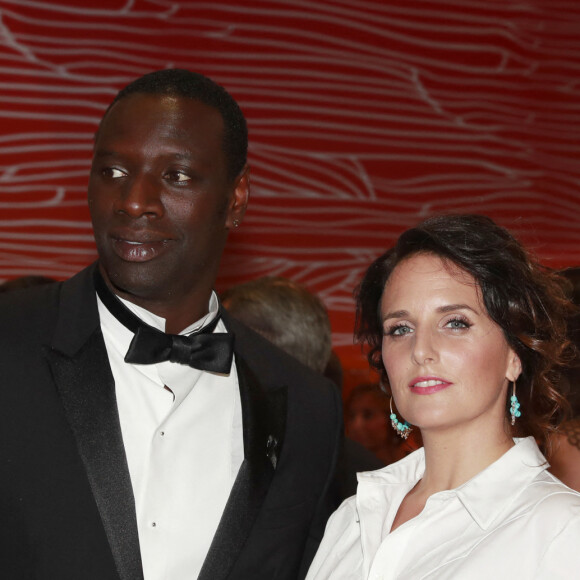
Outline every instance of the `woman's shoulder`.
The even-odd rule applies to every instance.
[[[545,517],[550,523],[555,524],[559,521],[561,524],[577,517],[580,523],[580,493],[568,487],[548,471],[541,471],[524,489],[514,503],[515,511],[521,514],[528,514],[537,518]]]

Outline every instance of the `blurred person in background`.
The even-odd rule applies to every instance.
[[[390,423],[389,397],[378,383],[365,383],[356,386],[351,390],[344,403],[345,428],[346,435],[374,453],[384,466],[399,460],[421,446],[420,437],[417,431],[412,432],[407,439],[402,439],[393,430]]]
[[[567,391],[567,396],[571,406],[571,418],[563,423],[557,433],[548,457],[551,466],[550,471],[568,486],[580,492],[580,267],[573,267],[559,272],[569,283],[568,289],[568,296],[577,309],[570,315],[568,323],[568,334],[570,339],[576,347],[574,358],[568,366],[564,368],[562,380]]]
[[[221,294],[222,304],[232,315],[284,351],[290,354],[306,366],[321,374],[325,371],[331,357],[331,326],[326,309],[320,298],[305,287],[287,278],[265,276],[232,287]]]

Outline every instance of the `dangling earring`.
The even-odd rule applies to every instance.
[[[412,430],[411,426],[405,421],[404,423],[401,423],[392,409],[392,396],[390,399],[390,414],[391,424],[393,428],[397,433],[401,437],[405,440],[407,439],[409,435]]]
[[[511,398],[510,397],[511,403],[510,409],[511,419],[511,426],[515,425],[516,418],[521,417],[520,404],[516,395],[516,380],[513,383],[513,390]]]

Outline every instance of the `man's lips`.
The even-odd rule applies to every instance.
[[[115,235],[111,236],[113,250],[121,260],[132,262],[145,262],[155,258],[164,252],[169,245],[170,239],[165,237],[148,234],[136,234],[134,235]]]
[[[414,379],[409,383],[409,387],[412,392],[416,394],[421,394],[425,395],[435,393],[444,389],[451,385],[453,383],[437,377],[427,376],[429,377],[418,377]]]

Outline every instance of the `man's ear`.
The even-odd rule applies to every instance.
[[[246,164],[234,182],[234,187],[228,204],[226,224],[226,229],[236,228],[241,224],[249,201],[250,189],[249,166]]]
[[[520,375],[522,371],[522,367],[520,359],[518,355],[512,349],[510,352],[508,362],[508,366],[506,372],[506,378],[511,382],[515,382]]]

